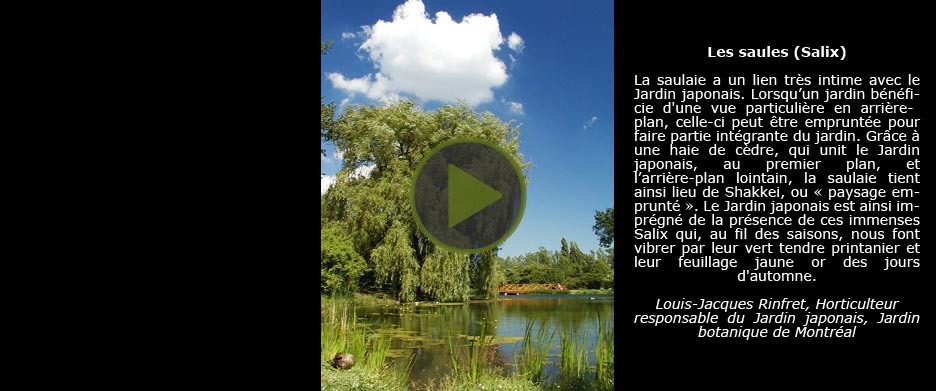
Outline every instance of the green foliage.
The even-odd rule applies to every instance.
[[[563,237],[559,251],[551,252],[542,247],[536,252],[499,260],[499,266],[503,271],[507,283],[525,283],[536,284],[559,283],[570,289],[601,289],[612,288],[614,283],[613,262],[613,249],[603,249],[587,254],[582,251],[575,242],[567,242]]]
[[[334,357],[335,353],[349,353],[354,355],[357,361],[355,367],[376,371],[384,370],[386,357],[390,346],[390,337],[375,334],[364,324],[359,322],[353,311],[346,301],[325,299],[323,297],[322,302],[321,341],[321,357],[323,361]]]
[[[334,117],[336,109],[336,106],[334,102],[326,103],[324,101],[324,95],[321,98],[321,108],[320,112],[321,116],[321,141],[327,141],[331,138],[329,133],[334,124]],[[322,156],[326,156],[325,149],[320,148]]]
[[[321,229],[321,292],[326,293],[342,293],[355,291],[358,286],[358,280],[363,274],[367,266],[363,258],[356,252],[350,239],[337,227],[332,226]]]
[[[534,321],[528,319],[522,342],[519,346],[519,352],[514,351],[514,375],[532,382],[540,386],[545,390],[591,390],[610,391],[614,389],[614,340],[613,319],[602,319],[600,312],[598,316],[596,349],[595,354],[596,359],[594,367],[588,363],[586,336],[577,327],[566,324],[561,326],[562,330],[559,336],[561,350],[557,362],[553,362],[558,368],[558,372],[546,379],[543,367],[551,358],[548,353],[558,329],[542,322],[534,333]]]
[[[335,182],[322,198],[321,204],[323,223],[337,223],[347,231],[357,251],[367,262],[368,269],[365,278],[374,288],[397,291],[402,302],[414,301],[421,297],[442,301],[464,301],[473,294],[487,298],[496,296],[500,273],[491,253],[482,254],[480,262],[472,263],[468,256],[438,249],[418,230],[410,209],[412,178],[419,161],[432,147],[456,137],[472,137],[496,143],[514,156],[525,172],[532,166],[519,152],[519,127],[501,121],[491,113],[478,114],[465,104],[440,107],[436,112],[422,112],[411,100],[402,100],[383,106],[351,105],[331,123],[328,132],[322,134],[344,153],[342,168],[337,173]],[[369,176],[358,175],[363,167],[372,167]],[[478,272],[481,277],[469,275]]]
[[[333,101],[327,104],[324,101],[324,96],[320,96],[320,100],[321,108],[320,112],[321,116],[321,141],[328,141],[330,138],[329,130],[334,126],[334,118],[336,107]],[[330,49],[333,44],[333,41],[325,41],[321,43],[321,55],[324,55]],[[322,156],[326,156],[325,149],[320,148]]]
[[[376,244],[370,255],[370,263],[378,278],[378,282],[392,285],[398,289],[400,299],[407,302],[415,299],[417,291],[417,286],[419,279],[419,266],[415,257],[415,251],[409,244],[409,230],[399,221],[394,223],[383,236],[383,240]],[[378,230],[381,224],[378,217],[366,220],[360,219],[356,234],[360,235],[371,229]],[[360,244],[362,239],[366,243],[371,241],[358,235]]]
[[[543,289],[535,289],[537,290],[533,290],[526,293],[525,294],[535,295],[556,294],[568,294],[573,293],[569,290],[565,290]]]
[[[534,335],[534,319],[528,319],[526,325],[523,340],[519,346],[519,352],[514,352],[514,360],[516,371],[519,375],[538,384],[543,383],[542,373],[542,369],[548,358],[549,347],[555,335],[556,330],[554,328],[550,330],[545,322],[542,322]]]
[[[578,295],[613,295],[614,293],[613,289],[573,289],[566,292],[569,292],[569,294]]]
[[[443,302],[464,301],[470,298],[471,287],[466,283],[470,278],[468,256],[449,252],[436,248],[434,252],[427,257],[420,271],[420,280],[422,292]],[[453,281],[461,281],[456,283]]]
[[[330,297],[321,296],[320,360],[322,365],[321,375],[322,389],[389,391],[406,390],[406,384],[413,361],[399,360],[392,365],[386,360],[390,349],[390,336],[376,333],[354,315],[353,299],[349,297]],[[356,362],[352,369],[344,370],[335,369],[324,362],[340,352],[354,354]]]
[[[506,278],[497,261],[497,256],[490,252],[485,252],[480,254],[476,254],[469,257],[470,261],[470,270],[471,286],[474,287],[473,296],[480,298],[484,298],[497,297],[499,286],[506,283]]]
[[[542,391],[542,388],[527,379],[517,376],[504,376],[500,374],[494,373],[492,374],[482,374],[477,380],[469,382],[458,380],[456,377],[450,376],[440,380],[439,384],[433,384],[417,390],[424,391],[476,391],[480,390],[503,391]]]
[[[596,363],[595,388],[599,390],[606,391],[614,390],[614,336],[613,319],[602,319],[600,312],[598,315],[598,339],[596,345]]]
[[[559,378],[556,384],[560,389],[567,390],[592,390],[587,356],[587,352],[584,335],[580,333],[572,327],[564,325],[561,333],[559,334],[561,349],[559,361]]]
[[[448,341],[449,349],[452,361],[452,371],[455,378],[461,381],[474,384],[484,375],[489,375],[494,373],[495,369],[493,361],[497,356],[493,342],[494,334],[488,334],[487,329],[487,322],[482,322],[479,336],[475,338],[467,338],[464,343],[452,336],[448,336]]]
[[[387,381],[387,377],[380,372],[354,367],[348,370],[335,369],[323,361],[321,362],[321,390],[364,391],[407,391],[407,386],[396,383]]]
[[[593,230],[599,238],[599,242],[601,246],[606,248],[613,246],[614,236],[614,208],[612,207],[602,211],[595,211],[595,225],[593,226]]]

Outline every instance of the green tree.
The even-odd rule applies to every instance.
[[[569,288],[574,289],[584,288],[593,289],[613,287],[614,280],[613,261],[613,248],[607,249],[600,248],[597,252],[584,253],[574,241],[567,241],[563,238],[560,243],[560,249],[552,252],[541,247],[537,252],[525,254],[515,257],[509,257],[505,259],[499,259],[497,263],[503,271],[505,282],[510,283],[560,283]]]
[[[321,290],[325,293],[344,293],[353,291],[357,289],[358,280],[363,274],[367,266],[365,261],[355,250],[352,242],[339,227],[333,225],[323,229],[321,233]]]
[[[614,282],[614,247],[607,249],[599,249],[596,257],[602,264],[606,266],[607,271],[603,279],[602,288],[613,288]]]
[[[506,283],[506,277],[503,271],[498,265],[498,258],[493,250],[469,256],[471,281],[471,285],[474,289],[473,293],[474,297],[485,298],[497,297],[499,285]]]
[[[593,227],[594,231],[599,238],[600,246],[607,248],[613,246],[614,236],[614,208],[612,207],[602,211],[595,211],[595,219],[596,223]]]
[[[578,282],[581,287],[589,289],[597,289],[607,287],[606,283],[609,279],[613,282],[613,277],[609,277],[611,271],[607,263],[594,253],[589,254],[585,254],[579,251],[579,256],[582,260],[581,264],[583,265]]]
[[[425,153],[438,144],[457,137],[478,138],[496,143],[511,154],[526,172],[531,166],[519,152],[519,127],[502,121],[490,113],[477,114],[465,104],[444,106],[433,112],[422,112],[411,100],[400,100],[384,106],[351,105],[336,119],[328,134],[329,140],[344,153],[343,164],[333,185],[322,198],[321,204],[323,221],[341,223],[349,233],[356,249],[368,262],[370,276],[378,286],[398,291],[401,301],[411,301],[420,296],[443,301],[468,300],[473,288],[478,292],[491,292],[492,280],[500,274],[490,254],[483,254],[474,265],[467,255],[448,252],[436,246],[417,229],[410,207],[413,176],[418,163]],[[472,273],[483,273],[483,280],[471,278]],[[361,174],[368,169],[369,175]]]
[[[329,131],[333,126],[336,107],[334,102],[324,103],[324,96],[320,96],[321,110],[320,112],[321,116],[321,141],[329,141]],[[321,42],[321,55],[324,56],[328,50],[332,47],[333,43],[332,41]],[[326,156],[324,148],[320,148],[321,150],[322,156]]]

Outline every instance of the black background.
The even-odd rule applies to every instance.
[[[99,331],[116,346],[131,346],[132,353],[157,365],[150,366],[112,354],[107,361],[84,360],[97,368],[118,366],[159,373],[135,379],[173,379],[180,366],[211,381],[243,384],[245,376],[269,386],[271,377],[256,370],[265,364],[280,374],[284,367],[301,382],[316,360],[304,350],[316,348],[305,340],[317,317],[302,310],[317,293],[310,283],[316,278],[317,210],[314,200],[320,182],[307,169],[318,152],[309,134],[315,103],[306,88],[315,90],[317,53],[308,44],[309,25],[322,18],[313,4],[306,10],[258,15],[253,8],[236,18],[220,19],[213,8],[190,30],[175,33],[155,56],[146,44],[139,56],[143,70],[127,66],[113,85],[124,86],[129,78],[135,95],[109,94],[110,101],[145,112],[122,111],[113,134],[136,137],[113,148],[134,155],[149,171],[125,163],[129,158],[107,163],[125,170],[101,179],[115,190],[126,191],[126,179],[138,178],[141,196],[126,197],[112,216],[132,219],[132,224],[109,224],[108,239],[125,239],[126,251],[115,253],[115,264],[136,269],[107,280],[125,281],[144,295],[102,309],[127,323],[127,312],[142,308],[134,326],[119,333],[115,326]],[[622,218],[616,243],[624,247],[616,272],[618,315],[618,385],[623,388],[686,385],[755,389],[782,383],[809,389],[814,382],[862,383],[873,379],[927,385],[932,348],[929,333],[928,215],[922,207],[922,268],[888,279],[882,272],[817,274],[818,282],[805,288],[758,289],[734,283],[732,273],[636,272],[630,266],[634,241],[628,228],[633,193],[631,121],[625,116],[618,125],[615,189]],[[912,73],[921,78],[920,97],[910,104],[920,109],[923,155],[928,154],[931,101],[927,96],[932,70],[929,12],[889,3],[823,12],[789,3],[770,3],[766,9],[750,9],[750,3],[722,9],[688,9],[667,2],[654,11],[631,4],[615,6],[616,111],[633,114],[633,74],[727,74],[822,72]],[[775,297],[890,298],[923,317],[914,327],[860,328],[858,338],[845,340],[786,340],[749,343],[719,339],[698,340],[692,327],[655,328],[632,324],[633,314],[650,312],[657,298]],[[708,59],[706,48],[762,48],[767,46],[791,49],[797,45],[847,46],[847,60]],[[98,345],[103,341],[83,335],[74,339]],[[113,206],[115,196],[98,202]],[[84,234],[100,241],[97,230]],[[115,67],[100,67],[110,77]],[[921,186],[921,199],[932,195]],[[107,290],[108,297],[127,290]]]
[[[891,23],[840,28],[826,32],[804,31],[826,23],[816,20],[811,24],[793,16],[789,21],[797,24],[771,23],[754,17],[731,20],[699,19],[683,22],[634,13],[627,16],[627,23],[616,22],[616,111],[630,114],[617,127],[617,192],[619,213],[617,244],[622,245],[617,273],[619,316],[619,350],[624,362],[621,379],[663,380],[667,383],[711,381],[726,382],[735,379],[797,383],[807,378],[838,381],[863,381],[871,379],[911,380],[923,377],[927,361],[920,353],[928,350],[929,289],[926,202],[929,194],[925,172],[930,120],[927,93],[932,67],[920,25],[905,19],[898,29],[896,19],[883,18]],[[818,281],[811,283],[738,283],[734,272],[677,270],[672,255],[666,255],[663,269],[635,269],[633,223],[633,118],[641,115],[634,113],[634,73],[653,77],[662,75],[749,76],[753,73],[776,75],[782,84],[782,74],[898,75],[906,78],[907,72],[920,77],[920,85],[912,88],[921,95],[907,104],[919,108],[913,114],[921,119],[921,185],[917,185],[921,236],[921,268],[885,273],[875,261],[865,270],[845,270],[834,261],[814,275]],[[655,300],[744,299],[772,298],[808,299],[807,304],[813,308],[816,298],[901,300],[893,314],[908,311],[921,315],[921,324],[873,326],[879,317],[877,311],[864,311],[868,326],[859,326],[856,338],[790,338],[753,341],[718,338],[697,338],[698,325],[655,326],[634,323],[634,315],[654,313]],[[793,59],[794,46],[846,46],[847,59]],[[737,58],[739,48],[767,48],[788,48],[789,58]],[[906,158],[878,159],[871,148],[869,158],[883,162],[877,182],[886,182],[886,172],[902,166]],[[734,48],[736,57],[720,59],[707,57],[707,48]],[[720,166],[722,158],[707,158],[704,150],[695,160],[705,167]],[[735,254],[742,266],[751,260],[743,250]],[[812,159],[823,160],[824,167],[832,166],[814,150]],[[742,166],[763,160],[756,158],[742,160]],[[817,172],[819,187],[825,187],[823,174]],[[701,198],[692,203],[701,209]],[[796,256],[797,264],[809,262]],[[802,174],[791,175],[797,182]],[[795,326],[803,323],[800,315]]]

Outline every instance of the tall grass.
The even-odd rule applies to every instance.
[[[587,389],[589,373],[587,350],[584,335],[578,335],[577,331],[574,327],[564,326],[560,338],[561,351],[559,365],[559,381],[563,389]]]
[[[321,360],[330,360],[338,353],[349,353],[354,355],[356,361],[355,368],[359,367],[365,370],[386,374],[390,372],[387,359],[391,343],[390,337],[376,333],[364,323],[360,322],[354,313],[354,307],[350,298],[330,298],[322,297],[321,328]],[[405,363],[394,370],[394,378],[408,378],[408,370],[413,363]],[[405,376],[396,376],[400,371],[406,371]]]
[[[525,326],[524,336],[519,346],[519,352],[515,349],[513,356],[514,361],[515,373],[527,379],[536,383],[542,383],[542,369],[548,358],[548,354],[551,342],[555,335],[555,329],[550,330],[545,322],[541,322],[534,335],[534,329],[535,321],[532,319],[528,319]]]
[[[613,317],[604,317],[599,312],[597,323],[597,336],[595,344],[595,366],[589,366],[587,336],[579,333],[580,329],[571,326],[551,327],[549,323],[527,320],[522,340],[513,352],[514,373],[505,374],[498,365],[493,336],[486,321],[482,320],[480,335],[466,338],[448,336],[448,344],[452,361],[452,376],[440,383],[438,390],[473,390],[485,386],[507,386],[524,390],[531,389],[588,390],[609,391],[614,389],[614,330]],[[394,360],[392,367],[387,357],[390,349],[390,336],[377,334],[355,316],[353,299],[322,297],[321,360],[329,360],[338,352],[353,354],[358,362],[352,370],[378,374],[380,379],[388,380],[390,389],[405,389],[414,358]],[[550,361],[549,351],[558,332],[561,351],[558,357],[556,377],[545,378],[544,368]]]
[[[609,391],[614,389],[614,336],[613,319],[609,318],[603,319],[599,312],[597,324],[597,335],[595,345],[595,366],[589,365],[587,339],[585,334],[579,334],[577,328],[563,326],[559,338],[561,352],[555,365],[557,369],[555,376],[551,376],[547,379],[543,370],[549,358],[548,353],[558,328],[551,328],[544,322],[537,328],[532,320],[527,321],[523,339],[514,352],[515,374],[540,385],[543,389],[575,390],[590,390]]]
[[[477,338],[467,337],[467,343],[463,344],[457,341],[455,337],[451,336],[448,337],[448,342],[452,363],[453,375],[456,379],[464,381],[475,382],[483,376],[492,374],[493,368],[493,362],[496,355],[494,351],[493,339],[494,335],[487,335],[487,322],[482,320],[480,334]]]
[[[598,335],[595,352],[596,358],[596,363],[595,388],[602,391],[614,389],[614,334],[613,319],[607,319],[603,321],[599,311],[598,318]]]

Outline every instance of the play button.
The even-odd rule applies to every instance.
[[[413,190],[413,211],[418,226],[431,241],[443,248],[452,251],[473,253],[492,249],[505,240],[519,224],[525,204],[525,187],[520,167],[510,155],[496,144],[480,140],[457,139],[441,144],[428,152],[417,166]]]
[[[486,185],[469,174],[450,163],[448,166],[448,186],[450,191],[448,193],[448,227],[451,228],[496,201],[502,199],[502,194],[496,190]]]

